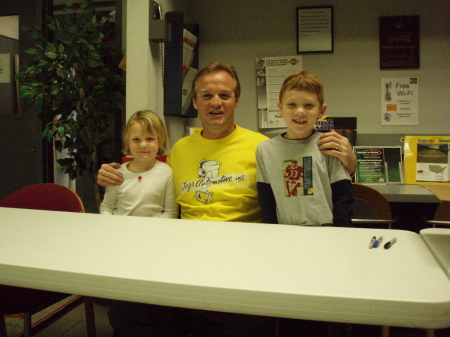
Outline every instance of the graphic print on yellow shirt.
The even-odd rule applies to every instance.
[[[314,195],[312,176],[312,157],[309,156],[298,159],[291,159],[283,161],[283,174],[285,186],[285,197],[292,197],[304,195]]]
[[[201,160],[198,165],[198,179],[196,180],[183,182],[181,190],[181,193],[195,192],[195,197],[199,202],[206,203],[214,202],[214,189],[230,187],[248,187],[249,183],[247,175],[243,173],[237,174],[220,175],[220,169],[221,165],[219,162],[212,160]]]

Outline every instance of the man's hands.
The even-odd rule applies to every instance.
[[[356,172],[357,161],[351,145],[348,139],[345,137],[332,130],[333,131],[321,134],[321,138],[318,143],[319,148],[324,154],[336,156],[341,161],[348,171],[351,176]]]
[[[119,185],[123,182],[123,178],[121,173],[116,170],[122,166],[118,163],[112,163],[108,164],[103,164],[100,169],[98,173],[97,182],[100,185],[105,187],[110,186],[115,186]]]

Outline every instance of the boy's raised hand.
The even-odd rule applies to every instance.
[[[339,134],[333,130],[329,132],[321,134],[321,138],[318,143],[319,148],[324,154],[336,156],[341,161],[348,171],[350,175],[353,175],[356,169],[357,163],[356,157],[353,151],[352,146],[347,138]]]

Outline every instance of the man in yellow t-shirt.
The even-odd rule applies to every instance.
[[[257,222],[261,221],[260,210],[257,197],[256,182],[256,160],[255,156],[256,146],[263,140],[268,138],[260,134],[236,126],[231,134],[222,138],[212,140],[204,138],[200,133],[196,133],[177,142],[168,155],[167,162],[173,168],[177,197],[177,201],[181,207],[181,218],[186,219],[228,221]],[[193,149],[190,153],[184,149]]]

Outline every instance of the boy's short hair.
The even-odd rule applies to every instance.
[[[148,132],[156,136],[158,141],[159,147],[157,155],[163,155],[166,151],[168,142],[168,138],[166,130],[164,125],[162,121],[157,114],[150,110],[140,110],[133,114],[129,119],[123,131],[123,136],[124,148],[123,152],[126,156],[131,154],[129,147],[129,138],[131,126],[136,123],[140,124],[143,130]]]
[[[196,75],[193,81],[192,85],[192,89],[193,97],[196,98],[197,90],[197,85],[198,81],[202,76],[213,73],[221,71],[225,71],[230,75],[234,82],[234,94],[236,99],[239,99],[241,91],[240,84],[237,73],[235,69],[232,65],[226,64],[221,64],[217,62],[213,62],[199,71]]]
[[[284,81],[281,88],[279,95],[280,103],[285,92],[289,90],[300,91],[306,91],[311,93],[315,93],[318,97],[321,107],[324,103],[324,94],[323,85],[320,79],[315,75],[307,71],[297,71],[288,76]]]

